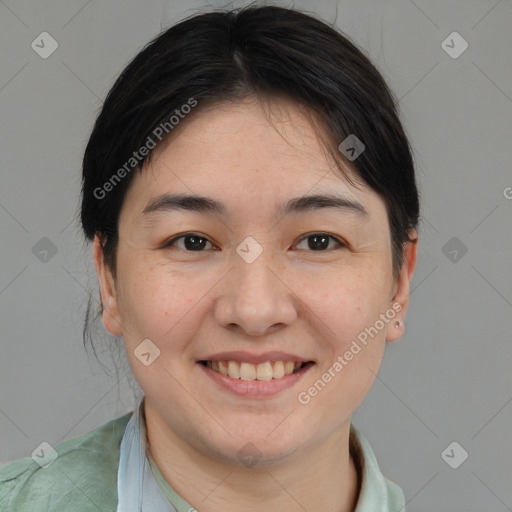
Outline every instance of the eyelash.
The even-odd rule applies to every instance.
[[[323,236],[335,241],[338,245],[338,248],[345,248],[349,246],[337,237],[328,233],[320,232],[315,232],[313,233],[309,233],[302,237],[296,245],[300,244],[303,241],[315,236]],[[170,248],[175,243],[179,240],[194,236],[204,240],[213,245],[208,239],[208,238],[198,233],[193,232],[189,232],[184,234],[177,236],[165,242],[164,243],[161,248]],[[179,248],[181,250],[188,252],[204,252],[203,250],[197,251],[193,251],[185,249]],[[312,250],[308,252],[329,252],[329,248],[325,250],[314,251]]]

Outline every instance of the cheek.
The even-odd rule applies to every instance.
[[[178,400],[181,387],[177,386],[174,378],[188,362],[187,348],[193,338],[196,326],[200,321],[199,316],[203,314],[202,305],[198,297],[202,292],[197,287],[191,286],[191,282],[163,265],[146,263],[131,267],[122,277],[123,286],[119,298],[119,309],[123,326],[123,338],[128,359],[135,378],[145,393],[151,396],[160,396],[164,399]],[[149,352],[150,356],[144,362],[144,354]]]
[[[329,336],[332,345],[341,350],[367,328],[374,325],[380,314],[385,312],[390,306],[389,302],[391,279],[384,273],[377,270],[369,269],[365,272],[346,272],[329,276],[329,278],[324,280],[319,292],[309,294],[309,305],[330,329]]]
[[[138,264],[130,267],[120,279],[123,284],[119,296],[119,308],[125,333],[123,337],[129,346],[135,345],[147,337],[163,349],[169,339],[175,340],[171,346],[175,346],[180,337],[176,337],[173,332],[180,329],[180,320],[190,312],[197,301],[196,295],[201,292],[195,287],[190,286],[190,282],[177,273],[173,273],[164,265],[155,265],[143,260]]]
[[[332,416],[332,421],[344,419],[358,407],[373,383],[382,359],[385,346],[385,333],[391,319],[387,322],[380,320],[380,315],[389,310],[388,298],[391,280],[381,278],[379,272],[353,273],[336,278],[332,277],[328,284],[324,282],[325,292],[311,295],[309,304],[317,319],[318,330],[322,329],[324,354],[319,371],[303,390],[309,396],[317,400],[317,406],[329,410],[333,408],[339,412],[339,417]]]

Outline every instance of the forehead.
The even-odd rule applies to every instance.
[[[173,160],[187,161],[187,166],[192,170],[197,166],[203,170],[214,169],[218,174],[224,172],[233,172],[237,169],[270,174],[277,180],[279,176],[290,177],[290,172],[302,173],[315,172],[325,174],[329,166],[319,137],[321,132],[311,122],[297,105],[286,99],[274,100],[268,105],[253,98],[242,101],[211,106],[195,112],[179,126],[177,132],[170,135],[169,140],[155,150],[154,159],[170,165]],[[278,172],[286,169],[289,173]]]
[[[265,202],[282,203],[288,198],[314,193],[340,192],[348,199],[360,202],[383,202],[365,185],[352,186],[343,177],[326,150],[321,138],[324,134],[314,118],[306,115],[298,106],[287,100],[275,100],[270,106],[251,99],[244,101],[219,105],[198,110],[174,129],[170,138],[154,150],[151,161],[141,173],[136,173],[125,200],[137,204],[137,210],[142,211],[150,198],[166,193],[176,193],[208,196],[228,200],[234,208],[238,207],[247,209],[251,204],[256,214]],[[346,174],[357,181],[353,171],[347,167]]]

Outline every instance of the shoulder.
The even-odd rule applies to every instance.
[[[121,442],[126,425],[133,413],[129,413],[116,419],[112,420],[85,434],[67,440],[54,446],[56,458],[46,466],[38,464],[32,457],[24,457],[0,466],[0,511],[25,511],[29,512],[46,511],[115,511],[117,506],[117,475]]]
[[[356,512],[403,512],[405,509],[405,498],[402,489],[394,482],[383,475],[380,469],[373,451],[368,441],[358,429],[353,425],[351,425],[350,444],[350,451],[356,465],[360,479],[360,485],[359,498],[357,503]]]

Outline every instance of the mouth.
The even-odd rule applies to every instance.
[[[312,361],[303,361],[281,360],[265,361],[258,364],[254,364],[250,362],[223,359],[221,360],[202,360],[197,362],[216,373],[234,380],[253,381],[267,381],[283,379],[290,375],[302,373],[315,363]]]
[[[258,399],[265,400],[276,396],[298,385],[299,381],[316,365],[316,361],[292,353],[280,351],[270,351],[257,354],[246,351],[226,351],[208,355],[200,360],[196,360],[196,368],[200,369],[203,375],[216,385],[213,389],[219,389],[242,398]]]

